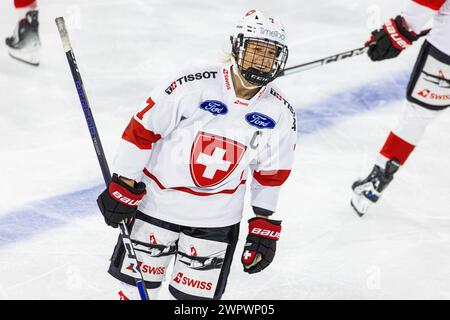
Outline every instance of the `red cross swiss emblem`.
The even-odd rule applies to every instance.
[[[246,150],[246,146],[238,142],[219,136],[203,132],[199,132],[195,139],[191,150],[190,169],[191,175],[196,186],[201,187],[210,187],[218,184],[225,180],[234,170],[237,166],[242,158]]]

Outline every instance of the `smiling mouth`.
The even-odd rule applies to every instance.
[[[254,65],[253,68],[257,69],[259,71],[267,71],[269,68],[266,66],[258,65]]]

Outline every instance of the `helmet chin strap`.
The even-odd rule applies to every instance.
[[[251,90],[256,89],[261,87],[262,86],[254,85],[248,85],[244,83],[244,79],[241,79],[244,77],[240,74],[242,73],[238,71],[237,73],[237,77],[239,80],[242,86],[247,89]],[[245,82],[249,83],[246,81],[245,81]]]
[[[252,90],[256,89],[262,87],[260,86],[249,84],[251,85],[249,85],[245,83],[245,82],[249,83],[244,79],[242,78],[244,77],[240,72],[234,57],[233,58],[233,71],[236,75],[239,80],[240,83],[245,89]]]

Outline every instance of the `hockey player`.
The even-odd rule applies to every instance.
[[[249,220],[249,231],[241,260],[244,271],[250,274],[262,271],[272,262],[281,230],[281,221],[270,219],[276,208],[280,188],[290,174],[296,139],[296,120],[294,110],[281,92],[272,82],[284,68],[288,55],[285,31],[280,22],[256,10],[250,10],[237,24],[231,37],[233,63],[228,65],[200,67],[182,71],[154,89],[143,108],[136,113],[125,130],[114,163],[114,173],[110,186],[98,197],[98,204],[107,224],[116,228],[121,220],[127,219],[139,263],[152,299],[165,279],[170,262],[174,258],[173,272],[169,275],[169,291],[175,299],[220,299],[225,289],[234,251],[236,247],[244,203],[247,175],[252,174],[251,203],[255,216]],[[136,275],[119,238],[110,262],[109,274],[122,281],[120,294],[121,298],[137,298],[137,291],[133,286]]]
[[[450,0],[415,0],[409,2],[402,14],[388,21],[382,29],[373,31],[371,38],[368,42],[369,48],[368,55],[374,61],[378,61],[397,57],[401,52],[418,39],[417,35],[423,31],[424,25],[433,18],[433,27],[422,47],[413,70],[407,90],[407,102],[398,124],[390,133],[379,154],[373,169],[367,178],[354,182],[352,187],[354,195],[351,201],[352,206],[360,216],[366,213],[369,207],[377,201],[382,193],[390,183],[398,170],[406,161],[423,135],[428,124],[450,105]]]
[[[39,28],[37,4],[37,0],[14,0],[14,4],[19,14],[19,21],[12,36],[5,39],[5,40],[10,56],[23,62],[38,66],[40,62],[39,57],[39,52],[41,45],[38,29]]]

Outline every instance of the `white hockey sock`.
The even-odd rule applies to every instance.
[[[430,110],[417,105],[413,103],[407,102],[404,106],[402,113],[399,118],[397,125],[392,130],[397,136],[411,144],[416,146],[424,134],[428,125],[436,119],[442,112]]]

